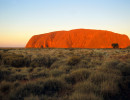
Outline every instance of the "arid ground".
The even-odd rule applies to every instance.
[[[130,96],[130,49],[73,49],[55,49],[51,48],[41,49],[2,49],[1,47],[0,52],[0,100],[129,100]]]

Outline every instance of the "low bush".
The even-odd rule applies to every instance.
[[[119,85],[117,84],[118,83],[112,80],[111,81],[109,80],[110,81],[105,81],[101,83],[101,93],[105,96],[113,96],[119,93]]]
[[[50,68],[50,67],[57,59],[53,57],[52,57],[49,55],[44,55],[44,56],[36,58],[32,60],[30,65],[33,67],[45,67]]]
[[[0,68],[0,81],[5,80],[7,77],[8,79],[8,76],[12,73],[8,70],[3,68]]]
[[[127,62],[123,64],[120,68],[120,70],[124,76],[130,76],[130,63]]]
[[[23,55],[14,54],[10,54],[8,55],[4,55],[2,59],[2,63],[5,65],[7,65],[15,67],[21,67],[26,66],[28,61]]]
[[[0,84],[0,92],[4,94],[8,94],[11,90],[12,86],[12,83],[11,83],[4,81],[1,83]]]
[[[56,79],[50,78],[43,81],[40,81],[32,83],[28,83],[24,85],[23,85],[17,89],[17,90],[12,93],[13,95],[10,96],[10,99],[13,100],[24,100],[24,97],[27,97],[32,94],[33,95],[43,95],[52,96],[56,95],[54,96],[58,95],[57,96],[61,94],[65,94],[65,93],[67,89],[67,83],[66,85],[63,81]]]
[[[40,85],[35,82],[36,83],[31,82],[33,83],[27,83],[24,85],[19,86],[15,91],[14,89],[10,95],[10,100],[24,100],[24,97],[27,97],[32,94],[37,95],[41,94],[42,92],[41,93],[42,90],[41,85]]]
[[[76,92],[75,91],[72,95],[71,97],[70,95],[70,100],[103,100],[103,97],[95,94],[94,93],[90,93],[86,94],[88,93],[84,94]]]
[[[100,87],[96,85],[89,81],[85,81],[83,82],[77,83],[74,87],[75,92],[82,93],[86,93],[86,94],[90,93],[94,93],[99,94],[100,92]]]
[[[38,72],[34,72],[30,74],[30,79],[42,78],[41,77],[43,78],[44,76],[44,78],[47,77],[49,77],[49,72],[47,71],[43,71],[45,70]]]
[[[91,63],[89,62],[92,62],[88,59],[84,59],[80,61],[78,65],[75,65],[77,66],[72,69],[76,68],[74,69],[81,68],[90,68],[91,67]]]
[[[80,61],[80,57],[76,56],[73,56],[69,58],[67,62],[67,64],[73,66],[79,63]]]
[[[24,98],[24,100],[40,100],[38,96],[35,96],[31,94],[30,96]]]
[[[0,96],[1,100],[3,100],[3,96],[1,92],[0,91]]]
[[[89,77],[90,73],[88,70],[83,68],[84,69],[80,69],[73,71],[69,74],[65,76],[65,79],[67,83],[75,84],[76,83],[80,81],[84,81],[85,80]]]
[[[116,75],[117,74],[111,74],[98,71],[96,71],[92,72],[93,73],[89,76],[88,80],[95,84],[99,85],[103,82],[108,80],[109,81],[114,80],[112,81],[116,81],[115,82],[120,80],[121,77]]]
[[[43,90],[42,89],[43,94],[49,95],[50,96],[56,94],[58,95],[61,94],[65,93],[67,88],[67,84],[61,80],[52,78],[51,80],[51,78],[46,80],[45,79]]]
[[[64,72],[68,73],[72,70],[72,66],[66,65],[62,65],[58,68],[61,70],[66,71]]]
[[[107,67],[111,69],[117,69],[120,63],[120,61],[118,60],[112,59],[114,60],[107,61],[103,63],[103,66]]]
[[[25,74],[17,73],[15,74],[11,74],[7,79],[6,77],[6,81],[8,81],[13,82],[19,80],[19,81],[23,80],[24,81],[28,80],[27,76]]]
[[[63,71],[63,70],[58,69],[54,69],[50,71],[50,75],[54,77],[59,77],[66,72]]]

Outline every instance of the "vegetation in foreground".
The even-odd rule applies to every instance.
[[[129,97],[130,91],[130,49],[51,49],[0,49],[0,99],[3,100],[129,100],[130,96]]]

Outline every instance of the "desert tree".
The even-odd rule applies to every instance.
[[[43,48],[43,45],[41,45],[41,48]]]
[[[112,46],[114,48],[119,48],[119,44],[117,43],[113,43]]]

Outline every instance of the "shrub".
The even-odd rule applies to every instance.
[[[58,77],[65,73],[63,70],[58,69],[54,69],[50,71],[51,76]]]
[[[3,96],[1,92],[0,91],[0,96],[1,100],[3,100]]]
[[[80,93],[74,92],[70,98],[70,100],[103,100],[103,97],[101,96],[99,96],[93,93],[84,94]]]
[[[29,96],[24,98],[24,100],[40,100],[38,96],[33,96],[32,94]]]
[[[112,46],[114,48],[119,48],[119,44],[117,43],[113,43]]]
[[[67,88],[67,84],[65,83],[61,80],[56,79],[52,78],[53,79],[47,79],[44,84],[44,86],[42,92],[42,93],[50,96],[56,94],[60,95],[58,94],[63,93],[65,92]]]
[[[69,58],[67,62],[67,64],[73,66],[79,63],[80,61],[80,57],[76,56],[73,56]]]
[[[86,94],[90,93],[94,93],[99,94],[100,90],[100,87],[99,87],[91,82],[89,81],[85,81],[83,82],[77,83],[74,87],[75,92],[82,93],[86,93]]]
[[[113,69],[117,69],[120,63],[120,61],[118,60],[112,59],[114,60],[107,61],[103,63],[103,66]]]
[[[44,56],[33,59],[31,63],[31,66],[36,67],[40,67],[44,66],[48,68],[56,61],[56,58],[54,58],[48,55],[44,55]]]
[[[24,59],[26,58],[22,55],[12,54],[13,55],[8,54],[10,55],[5,55],[2,60],[3,64],[8,65],[15,67],[22,67],[26,65],[27,63],[27,59]]]
[[[108,80],[110,81],[105,81],[101,83],[101,93],[106,96],[113,96],[117,94],[118,92],[119,94],[119,89],[118,85],[115,81],[111,80],[112,81]]]
[[[121,74],[121,71],[118,69],[113,69],[108,67],[102,66],[101,66],[97,68],[98,71],[109,74],[113,74],[115,76],[119,76],[120,78]]]
[[[104,66],[106,69],[108,69],[112,71],[111,73],[116,70],[118,70],[118,72],[121,71],[123,75],[127,76],[127,75],[130,75],[130,67],[129,68],[130,64],[128,63],[129,61],[128,62],[126,61],[126,62],[122,62],[118,60],[112,60],[112,61],[105,62]],[[119,72],[118,75],[120,75]],[[112,70],[111,69],[112,69]]]
[[[54,69],[58,68],[63,65],[66,65],[66,63],[63,59],[63,61],[59,59],[59,60],[54,62],[51,66],[51,69]]]
[[[6,80],[9,81],[13,82],[19,80],[25,80],[23,81],[28,80],[27,76],[25,74],[21,74],[17,73],[19,74],[15,73],[17,74],[13,74],[9,76]]]
[[[38,72],[34,72],[30,74],[30,79],[34,79],[44,77],[48,77],[49,75],[48,71],[43,71],[45,70]]]
[[[90,68],[91,67],[90,64],[91,66],[90,62],[92,62],[88,59],[84,59],[82,60],[81,60],[79,64],[75,67],[75,69],[80,68]]]
[[[118,81],[120,78],[121,77],[114,74],[111,74],[98,71],[94,71],[89,77],[88,80],[94,83],[95,84],[99,85],[104,81],[109,80],[107,81],[111,80]]]
[[[8,70],[4,69],[1,68],[0,73],[0,81],[4,80],[4,79],[8,78],[8,76],[12,73]]]
[[[64,72],[69,73],[72,68],[71,66],[67,65],[62,65],[58,68],[61,70],[66,71]]]
[[[3,95],[5,95],[5,94],[8,95],[11,91],[13,89],[13,84],[9,82],[3,81],[0,83],[0,93],[2,93]],[[4,96],[4,97],[6,97]]]
[[[65,92],[67,88],[67,86],[63,81],[56,79],[50,78],[52,79],[47,79],[43,81],[40,81],[32,83],[28,83],[19,87],[19,88],[12,93],[13,95],[10,96],[10,99],[13,100],[23,100],[25,96],[26,97],[27,97],[32,94],[33,95],[46,95],[50,96],[57,95],[57,96],[61,94],[61,93],[65,93]]]
[[[86,80],[89,76],[90,72],[86,69],[80,69],[76,70],[72,72],[68,75],[65,76],[65,79],[67,83],[75,84],[76,83],[80,81]]]
[[[33,83],[28,83],[19,87],[10,94],[10,100],[24,100],[24,97],[26,97],[30,95],[31,94],[38,94],[36,95],[41,94],[41,90],[42,92],[41,87],[42,86],[37,85],[39,84]]]
[[[121,66],[119,66],[120,71],[122,72],[123,76],[130,76],[130,64],[128,59],[128,62],[124,63],[123,62]]]

